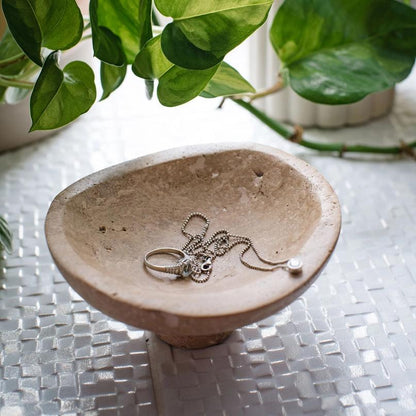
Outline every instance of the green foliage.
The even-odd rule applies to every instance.
[[[152,0],[140,0],[139,7],[139,19],[138,23],[139,37],[139,48],[142,49],[146,42],[153,37],[152,24]]]
[[[174,66],[165,56],[161,48],[161,36],[159,35],[147,42],[142,50],[137,55],[132,67],[134,74],[145,79],[158,79],[171,68]]]
[[[190,69],[199,70],[204,70],[212,67],[221,62],[225,55],[216,56],[213,52],[199,48],[192,43],[188,39],[179,27],[174,23],[169,23],[164,30],[162,34],[162,48],[163,52],[168,59],[179,66]]]
[[[103,62],[111,65],[122,66],[126,64],[126,57],[122,47],[120,38],[107,27],[100,25],[98,11],[98,0],[90,0],[90,19],[92,34],[92,40],[94,52],[94,55]]]
[[[18,75],[22,70],[28,61],[25,57],[23,52],[14,39],[12,35],[7,29],[0,42],[0,75],[13,76]]]
[[[273,0],[156,0],[152,9],[152,0],[90,0],[89,24],[84,27],[81,14],[74,0],[1,0],[10,31],[6,31],[0,44],[0,101],[13,102],[23,97],[34,86],[31,98],[32,130],[56,128],[69,122],[88,110],[95,100],[95,88],[92,70],[84,63],[72,62],[62,70],[57,64],[58,51],[68,49],[82,40],[92,38],[93,53],[101,62],[100,78],[103,91],[101,99],[105,99],[121,85],[130,66],[134,74],[144,79],[148,98],[152,97],[156,84],[158,100],[165,106],[177,106],[199,96],[206,98],[253,93],[254,89],[237,71],[224,62],[225,56],[261,26],[267,16]],[[372,92],[386,89],[407,76],[413,66],[416,53],[416,11],[407,5],[393,0],[286,0],[277,13],[270,32],[271,43],[282,62],[282,74],[286,83],[305,98],[322,103],[337,104],[353,102]],[[171,17],[171,21],[155,38],[152,26],[155,6],[161,14]],[[40,67],[40,73],[35,84],[36,70]]]
[[[238,45],[264,23],[273,0],[224,0],[220,1],[212,0],[206,0],[199,2],[192,0],[174,1],[168,0],[155,0],[156,6],[162,14],[173,18],[173,22],[166,27],[162,35],[162,48],[164,53],[169,60],[179,66],[191,69],[204,69],[209,68],[221,62],[226,54]]]
[[[80,115],[88,111],[95,100],[96,94],[93,72],[89,66],[83,62],[78,61],[70,62],[62,71],[57,64],[58,52],[52,52],[46,60],[33,91],[30,104],[32,121],[31,131],[38,129],[50,129],[62,126],[72,121]]]
[[[38,66],[31,62],[25,55],[14,39],[9,30],[7,29],[0,42],[0,85],[5,85],[0,88],[0,103],[3,102],[13,104],[23,99],[30,91],[32,84],[28,83],[25,88],[18,88],[12,84],[16,81],[18,84],[22,82],[27,82],[27,80],[32,74],[34,68],[37,70]]]
[[[319,0],[291,0],[285,2],[276,15],[270,32],[271,42],[283,64],[283,74],[287,82],[296,92],[309,100],[327,104],[340,104],[358,101],[370,93],[386,89],[405,78],[413,67],[416,51],[416,10],[393,0],[327,0],[323,2]]]
[[[2,5],[3,9],[9,28],[17,42],[29,58],[37,64],[41,66],[42,64],[41,54],[42,36],[40,25],[31,3],[29,0],[3,0]]]
[[[75,1],[76,0],[3,0],[2,4],[4,13],[7,20],[8,26],[15,39],[21,48],[32,61],[42,67],[42,61],[41,48],[44,47],[54,50],[66,50],[78,43],[82,35],[83,21],[81,13]]]
[[[103,93],[101,99],[101,101],[105,99],[115,90],[121,85],[126,75],[127,65],[117,66],[111,65],[101,61],[100,72],[101,84],[103,89]]]
[[[144,46],[153,36],[152,21],[154,17],[154,12],[152,6],[152,0],[140,0],[139,7],[139,46],[141,50]],[[154,90],[154,81],[151,79],[145,79],[146,94],[148,99],[152,98]]]
[[[127,63],[131,64],[139,50],[139,31],[143,22],[139,21],[139,0],[95,0],[90,3],[90,11],[93,5],[96,7],[95,13],[98,27],[104,29],[108,33],[110,32],[120,40],[120,45],[116,45],[118,50],[120,47]],[[96,26],[93,30],[93,37],[96,30]],[[90,17],[92,22],[91,10]],[[110,49],[110,56],[112,52]],[[113,63],[108,61],[106,63]]]
[[[253,87],[234,69],[224,62],[203,70],[194,70],[181,67],[170,62],[163,53],[161,44],[162,42],[160,35],[151,39],[140,52],[137,56],[133,66],[133,72],[138,76],[148,80],[153,79],[159,80],[157,93],[159,101],[166,106],[176,106],[187,102],[199,95],[206,97],[225,96],[233,93],[254,92]]]
[[[0,216],[0,251],[5,250],[10,253],[12,252],[13,246],[12,244],[13,236],[11,232],[5,219]]]
[[[204,70],[192,70],[179,67],[175,65],[160,78],[157,93],[158,98],[161,103],[166,106],[176,106],[188,102],[200,94],[208,83],[210,79],[214,76],[218,68],[219,64],[218,65]]]
[[[255,91],[252,85],[245,80],[238,71],[226,63],[222,62],[215,74],[210,80],[200,95],[206,98],[210,98],[230,96],[240,94],[243,92],[248,93],[254,93]]]

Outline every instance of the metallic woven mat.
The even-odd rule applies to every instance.
[[[15,234],[15,251],[0,261],[0,416],[58,415],[331,415],[361,416],[380,415],[416,415],[416,163],[412,160],[369,158],[358,160],[315,154],[283,142],[243,111],[229,103],[222,112],[215,111],[213,101],[196,102],[178,109],[162,109],[154,102],[149,104],[131,96],[131,91],[142,89],[136,80],[78,122],[51,138],[16,151],[0,155],[0,214],[6,216]],[[340,199],[343,215],[343,229],[336,251],[321,277],[304,295],[278,314],[258,323],[236,330],[224,344],[206,349],[193,351],[172,349],[152,335],[110,319],[84,302],[68,285],[54,266],[45,243],[43,224],[50,201],[62,189],[77,179],[95,170],[151,152],[179,145],[203,142],[248,140],[281,147],[305,159],[318,168],[334,187]],[[324,139],[375,140],[381,143],[414,138],[416,130],[416,81],[400,88],[394,112],[390,117],[362,127],[338,131],[309,131],[310,135]]]

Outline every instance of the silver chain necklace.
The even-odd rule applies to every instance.
[[[212,266],[217,257],[223,256],[232,250],[235,246],[240,245],[244,246],[239,256],[241,263],[249,269],[268,272],[281,268],[285,269],[293,274],[301,273],[303,264],[301,260],[295,257],[287,260],[273,261],[262,258],[250,238],[233,234],[224,229],[219,230],[206,239],[206,235],[209,227],[210,221],[205,215],[199,212],[191,212],[184,221],[181,228],[181,232],[188,240],[181,250],[172,248],[158,248],[146,254],[144,262],[147,267],[154,270],[184,277],[189,277],[194,281],[198,283],[204,283],[209,279],[212,272]],[[168,254],[177,257],[176,264],[165,266],[156,265],[150,262],[148,258],[158,254]],[[194,218],[199,218],[205,222],[199,234],[192,234],[186,231],[189,223]],[[254,252],[258,259],[269,267],[256,265],[248,263],[244,258],[245,254],[251,249]]]

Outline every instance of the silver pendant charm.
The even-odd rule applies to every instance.
[[[206,216],[198,212],[192,212],[185,220],[180,230],[188,240],[181,250],[170,248],[162,248],[154,250],[146,254],[144,263],[147,267],[154,270],[176,275],[185,278],[190,277],[195,283],[203,283],[207,281],[211,275],[213,262],[216,258],[224,255],[230,251],[234,246],[241,245],[244,247],[240,255],[240,262],[246,267],[253,270],[262,271],[273,271],[279,268],[285,269],[291,274],[301,274],[303,265],[301,258],[294,257],[287,260],[273,261],[262,258],[253,244],[252,240],[248,237],[231,234],[225,229],[217,231],[205,240],[206,235],[209,225],[209,221]],[[149,257],[158,254],[168,254],[177,258],[176,264],[160,266],[154,264],[149,261]],[[186,231],[189,221],[194,218],[199,218],[203,220],[203,226],[200,234],[192,234]],[[244,259],[244,255],[251,249],[253,251],[261,263],[260,265],[251,264]]]
[[[300,258],[296,257],[292,257],[287,263],[286,266],[288,270],[291,274],[298,274],[302,272],[303,263]]]

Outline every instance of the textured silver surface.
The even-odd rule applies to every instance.
[[[157,415],[157,409],[168,415],[410,415],[416,414],[416,164],[413,160],[372,158],[346,159],[314,154],[282,141],[242,110],[228,103],[222,112],[215,110],[216,103],[210,100],[200,101],[176,109],[162,109],[154,102],[144,102],[141,82],[130,79],[129,84],[78,122],[51,138],[20,150],[0,155],[0,214],[7,216],[15,234],[15,252],[2,260],[0,272],[0,415]],[[71,290],[54,266],[45,243],[43,225],[48,206],[55,194],[77,179],[91,172],[121,161],[178,145],[204,142],[249,140],[278,146],[308,160],[325,175],[338,193],[343,210],[343,230],[335,254],[319,279],[304,295],[280,313],[263,321],[235,331],[224,344],[200,351],[187,351],[172,349],[151,335],[149,350],[145,333],[108,318],[90,306]],[[388,118],[358,128],[336,131],[309,131],[310,135],[320,139],[388,143],[414,138],[416,130],[416,82],[412,79],[400,87],[394,113]],[[153,382],[148,364],[152,361]]]
[[[113,321],[84,302],[68,285],[53,264],[45,242],[43,227],[48,205],[55,194],[69,182],[88,172],[92,167],[88,160],[92,153],[85,153],[85,160],[80,160],[77,142],[69,140],[55,144],[53,140],[48,141],[0,156],[0,211],[6,214],[14,233],[15,252],[1,262],[0,277],[0,376],[0,416],[53,415],[59,414],[72,415],[155,415],[155,407],[146,344],[143,331]]]
[[[235,331],[224,344],[199,351],[173,350],[172,354],[166,352],[162,343],[154,340],[162,358],[157,369],[160,373],[163,402],[170,402],[165,414],[207,414],[248,415],[412,415],[416,414],[416,274],[416,227],[414,214],[416,206],[415,162],[404,162],[389,165],[372,173],[373,166],[359,161],[351,170],[351,162],[338,160],[332,182],[341,197],[344,218],[342,235],[335,254],[321,277],[304,295],[280,313],[263,321]],[[327,167],[314,158],[322,171]],[[383,191],[377,186],[378,180],[383,186]]]

